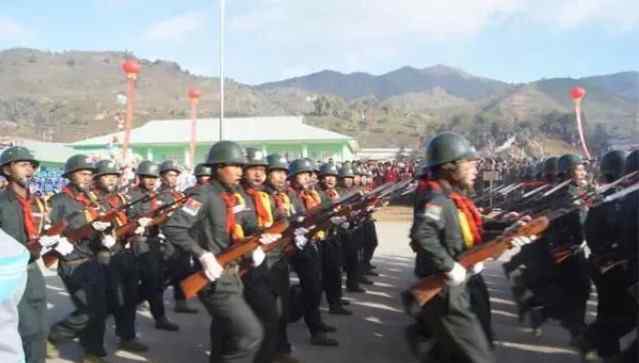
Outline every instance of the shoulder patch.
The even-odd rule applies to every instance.
[[[192,198],[189,198],[185,203],[181,209],[186,213],[192,216],[196,216],[201,208],[202,207],[202,203]]]
[[[442,207],[439,205],[431,203],[427,203],[425,206],[424,212],[424,216],[436,221],[440,221],[442,212]]]

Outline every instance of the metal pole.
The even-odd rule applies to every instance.
[[[220,96],[219,129],[219,141],[223,140],[223,132],[224,110],[224,18],[225,0],[220,0],[220,65]]]
[[[122,153],[122,159],[124,164],[126,164],[127,160],[128,149],[130,140],[130,136],[132,125],[133,112],[134,96],[134,87],[135,77],[128,74],[127,83],[127,111],[123,144]]]
[[[190,154],[190,164],[191,168],[195,168],[196,139],[197,140],[196,133],[197,135],[197,105],[198,101],[197,98],[191,98],[191,131]]]

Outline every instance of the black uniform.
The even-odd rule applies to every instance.
[[[24,293],[18,305],[19,319],[18,330],[22,340],[26,363],[44,363],[46,355],[46,339],[48,332],[48,325],[46,315],[46,287],[43,275],[33,256],[27,268],[27,281]],[[19,242],[25,245],[28,239],[25,229],[23,211],[18,201],[18,197],[9,186],[0,193],[0,228]],[[46,211],[33,209],[37,213],[46,213]],[[41,226],[39,226],[37,233],[41,232]]]
[[[361,225],[352,225],[348,229],[340,228],[340,238],[343,250],[343,263],[346,274],[346,285],[349,291],[363,291],[359,285],[362,277],[362,251],[364,235]],[[339,189],[340,194],[346,194],[355,190],[357,188],[344,189]]]
[[[106,355],[104,348],[105,321],[108,314],[111,290],[107,288],[109,279],[108,264],[98,262],[96,255],[98,251],[103,249],[101,241],[102,234],[95,232],[86,239],[74,242],[74,250],[69,254],[60,258],[58,269],[58,273],[71,297],[75,310],[68,317],[52,326],[49,339],[55,342],[72,339],[79,336],[80,342],[87,353],[102,356]],[[51,199],[52,208],[51,217],[53,225],[65,219],[72,229],[80,228],[89,222],[88,207],[92,205],[85,193],[70,185]]]
[[[255,352],[260,345],[263,333],[259,320],[244,298],[243,289],[238,266],[226,267],[222,276],[199,293],[199,298],[212,317],[211,328],[211,362],[251,362]],[[197,257],[209,252],[217,255],[230,247],[232,243],[230,234],[227,228],[227,210],[222,194],[236,192],[224,186],[219,181],[212,181],[210,185],[201,186],[189,199],[182,208],[176,210],[162,228],[163,234],[176,245]]]
[[[342,304],[342,249],[341,236],[338,228],[332,226],[327,232],[326,240],[321,243],[321,247],[323,280],[323,287],[329,306],[333,309],[339,308]],[[334,200],[339,198],[339,192],[335,191],[324,190],[323,194],[330,200]]]
[[[422,320],[438,342],[441,362],[494,362],[495,358],[490,349],[489,343],[477,315],[471,308],[471,297],[466,283],[459,286],[450,286],[423,307]],[[435,190],[420,193],[416,196],[413,225],[410,234],[413,246],[418,250],[417,270],[422,276],[450,271],[454,267],[455,259],[466,250],[461,231],[458,210],[453,202],[448,196],[449,190],[443,189],[439,191]]]
[[[132,246],[137,262],[138,272],[140,279],[140,300],[148,300],[152,316],[157,323],[166,320],[166,315],[163,297],[165,284],[166,266],[165,260],[167,256],[172,255],[173,249],[171,245],[163,242],[159,235],[159,226],[148,227],[143,236],[138,236],[132,242]],[[131,207],[127,212],[129,218],[133,219],[137,219],[147,214],[151,211],[173,201],[171,193],[164,192],[148,201],[138,203]],[[130,190],[128,200],[137,200],[153,192],[138,187]]]

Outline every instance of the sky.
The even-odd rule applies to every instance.
[[[475,75],[511,82],[524,82],[553,77],[581,77],[639,69],[639,0],[316,0],[225,0],[224,57],[225,76],[246,84],[256,84],[284,79],[329,69],[346,73],[363,72],[379,75],[407,65],[419,68],[440,64],[456,67]],[[23,47],[54,51],[75,50],[127,50],[142,58],[172,60],[195,74],[217,76],[219,71],[220,0],[99,0],[67,1],[35,0],[1,0],[0,19],[0,49]]]

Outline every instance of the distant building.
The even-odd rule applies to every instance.
[[[408,148],[361,148],[357,154],[357,158],[361,160],[373,160],[377,161],[382,160],[387,160],[396,159],[401,153],[401,156],[408,157],[412,154],[413,150]]]
[[[314,159],[332,159],[338,161],[351,160],[359,147],[352,137],[304,124],[302,116],[280,116],[278,117],[256,117],[224,118],[223,139],[237,142],[244,147],[254,147],[262,150],[264,154],[281,153],[291,159],[306,157]],[[191,120],[183,119],[179,120],[153,120],[140,127],[131,130],[130,141],[130,149],[142,158],[156,161],[168,159],[172,159],[184,164],[189,164],[191,129]],[[219,118],[203,118],[197,120],[196,163],[204,161],[210,146],[219,140]],[[123,132],[117,132],[76,142],[68,145],[80,152],[91,153],[116,153],[123,136]]]
[[[30,150],[34,155],[36,159],[40,161],[40,165],[44,167],[62,167],[68,158],[77,152],[76,150],[61,143],[53,143],[24,138],[19,138],[4,138],[0,139],[0,153],[10,146],[23,146]]]

